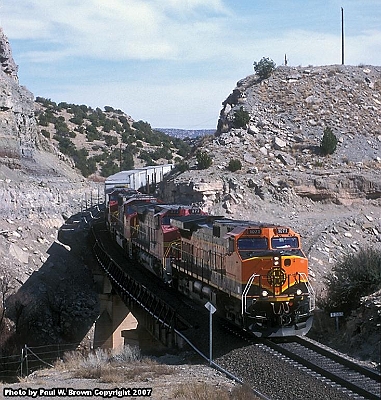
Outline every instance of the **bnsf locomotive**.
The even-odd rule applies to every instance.
[[[269,337],[305,335],[312,326],[312,313],[315,301],[313,290],[308,280],[308,261],[301,248],[300,236],[289,227],[228,219],[229,218],[207,215],[200,208],[189,206],[159,203],[154,197],[142,194],[134,190],[114,187],[107,195],[106,221],[113,238],[126,252],[129,257],[135,259],[161,279],[194,300],[213,303],[220,312],[230,321],[260,337]]]

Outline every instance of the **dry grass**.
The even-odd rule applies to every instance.
[[[77,352],[72,352],[65,354],[63,361],[56,363],[55,368],[64,371],[71,371],[74,378],[96,379],[100,382],[107,383],[118,383],[133,379],[138,380],[145,380],[164,375],[172,374],[173,370],[168,366],[160,364],[148,358],[142,358],[139,349],[135,347],[126,346],[116,351],[101,349],[97,349],[92,353],[84,355]]]
[[[212,384],[201,383],[193,384],[182,384],[175,390],[173,394],[174,398],[181,400],[186,400],[190,399],[195,400],[257,400],[259,399],[248,386],[244,385],[242,386],[238,385],[234,387],[230,394],[225,388],[219,388]]]
[[[248,386],[242,386],[222,377],[205,367],[179,366],[161,364],[149,358],[142,358],[138,349],[126,346],[119,351],[115,351],[98,349],[89,354],[83,354],[79,352],[71,352],[66,354],[63,361],[57,362],[54,369],[42,370],[20,381],[21,384],[28,384],[32,382],[42,387],[51,386],[54,381],[55,388],[68,385],[78,388],[109,387],[122,386],[127,383],[137,385],[147,385],[154,389],[154,398],[162,400],[169,398],[183,400],[193,399],[198,400],[259,400]]]
[[[105,383],[118,383],[123,382],[127,380],[144,381],[150,381],[161,376],[166,375],[170,375],[174,372],[172,368],[168,366],[142,360],[139,364],[128,366],[124,368],[110,368],[103,370],[101,376],[99,377],[99,381]]]

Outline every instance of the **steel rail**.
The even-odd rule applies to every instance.
[[[292,360],[330,380],[335,383],[336,383],[352,392],[364,397],[365,399],[374,400],[380,400],[380,394],[376,394],[348,380],[325,368],[321,367],[297,354],[291,350],[284,348],[282,344],[278,344],[271,340],[263,340],[264,345],[274,350]],[[315,353],[322,355],[318,350],[321,347],[317,346],[316,347]],[[343,364],[339,361],[334,361],[336,362],[347,367],[348,367],[348,363]],[[325,348],[324,352],[328,351]],[[379,375],[378,377],[378,383],[379,381]],[[324,356],[330,358],[332,357]]]

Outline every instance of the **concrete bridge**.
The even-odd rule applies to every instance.
[[[184,343],[183,339],[175,334],[175,328],[186,328],[186,323],[178,317],[174,308],[167,304],[142,284],[128,275],[103,246],[99,233],[105,229],[103,224],[94,224],[90,234],[90,239],[93,252],[99,266],[99,270],[94,272],[94,276],[100,295],[100,315],[95,325],[94,340],[98,347],[111,348],[117,348],[124,344],[129,344],[142,346],[142,340],[145,347],[152,345],[155,340],[156,346],[158,341],[168,347],[183,347]],[[144,334],[147,330],[150,334]]]

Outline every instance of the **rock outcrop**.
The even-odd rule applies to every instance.
[[[261,81],[257,75],[252,75],[238,82],[236,87],[223,103],[216,134],[213,139],[204,145],[204,149],[209,152],[215,163],[202,174],[204,181],[211,184],[204,190],[205,185],[198,185],[199,173],[188,172],[169,180],[170,191],[190,200],[206,198],[213,199],[215,205],[225,197],[226,189],[232,180],[238,180],[238,186],[251,187],[262,200],[277,202],[288,199],[286,192],[300,198],[308,198],[314,201],[326,201],[347,205],[362,199],[380,200],[381,194],[381,68],[375,67],[326,66],[304,68],[278,67],[269,78]],[[334,154],[325,157],[318,151],[325,127],[330,127],[338,139],[338,145]],[[248,125],[240,128],[234,126],[235,116],[238,111],[246,111],[250,118]],[[233,174],[227,170],[230,159],[240,159],[243,169]],[[197,194],[187,193],[190,186]]]
[[[0,87],[1,91],[0,102],[0,163],[8,165],[12,167],[19,167],[23,158],[32,158],[33,152],[39,141],[37,131],[37,126],[34,114],[34,95],[24,87],[19,86],[17,72],[18,68],[13,59],[8,40],[0,27],[0,60],[1,64],[0,75]]]
[[[18,68],[13,58],[11,48],[8,40],[0,26],[0,56],[1,70],[7,75],[11,76],[18,84],[18,75],[17,77]]]

